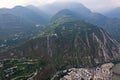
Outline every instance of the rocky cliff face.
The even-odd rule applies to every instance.
[[[36,38],[31,40],[28,42],[19,47],[12,49],[6,52],[0,54],[0,58],[18,58],[25,57],[23,58],[43,59],[43,58],[49,61],[55,68],[59,70],[61,69],[73,67],[88,67],[93,66],[100,63],[108,62],[112,61],[116,61],[120,59],[120,44],[114,39],[110,36],[110,34],[105,31],[101,28],[99,28],[91,24],[86,23],[83,21],[76,20],[69,17],[62,17],[57,20],[52,24]]]

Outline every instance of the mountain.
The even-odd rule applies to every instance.
[[[79,13],[77,12],[82,12],[79,14],[86,14],[86,15],[91,12],[88,8],[86,8],[83,4],[75,2],[55,2],[51,4],[48,4],[44,6],[41,8],[40,9],[47,13],[49,13],[47,14],[51,17],[55,15],[58,11],[65,9],[69,9],[69,10]]]
[[[57,20],[59,18],[65,16],[69,16],[77,18],[78,15],[74,12],[68,9],[64,9],[62,10],[57,13],[51,18],[51,22],[53,22]]]
[[[47,21],[45,20],[46,18],[44,15],[46,14],[42,15],[44,14],[39,14],[44,12],[40,12],[38,13],[31,9],[26,7],[21,6],[17,6],[15,7],[14,8],[10,10],[10,13],[23,18],[26,20],[36,24],[41,24],[39,23],[43,24]],[[39,11],[39,10],[38,9],[38,11]]]
[[[14,48],[2,53],[0,53],[0,59],[17,59],[21,58],[26,59],[24,58],[31,59],[36,59],[43,60],[47,61],[47,65],[45,66],[43,71],[41,71],[36,75],[35,80],[41,80],[39,79],[46,80],[46,78],[53,76],[53,75],[56,71],[63,70],[68,68],[77,67],[89,67],[94,66],[98,64],[107,62],[116,61],[120,59],[120,45],[115,39],[111,37],[111,35],[101,28],[97,27],[93,25],[69,16],[62,16],[64,17],[60,17],[55,21],[35,38],[18,47]],[[47,74],[47,76],[41,76],[44,75]]]
[[[70,16],[71,15],[79,19],[79,20],[83,20],[87,22],[98,26],[99,27],[101,27],[110,33],[116,40],[120,42],[120,35],[117,34],[120,34],[119,30],[120,31],[119,25],[120,27],[120,19],[110,18],[103,15],[99,13],[96,13],[91,11],[86,7],[84,5],[77,3],[72,2],[74,3],[69,2],[71,3],[56,3],[55,5],[55,3],[48,5],[47,4],[47,9],[45,6],[44,10],[45,8],[47,12],[48,10],[47,14],[48,13],[51,11],[53,14],[50,16],[52,17],[51,21],[58,17],[59,16],[64,15],[68,15],[68,12]]]
[[[120,20],[120,7],[116,7],[118,8],[115,8],[107,12],[102,13],[106,16],[113,18],[119,18]]]
[[[62,17],[58,19],[53,23],[44,31],[40,33],[37,37],[18,47],[14,48],[2,53],[0,53],[0,59],[4,59],[15,58],[19,59],[20,58],[36,59],[40,59],[47,60],[49,64],[49,67],[52,67],[56,72],[56,70],[60,70],[68,68],[77,67],[89,67],[94,66],[97,64],[113,61],[116,61],[120,59],[120,44],[114,39],[110,36],[111,35],[101,28],[95,26],[91,24],[87,23],[83,21],[76,20],[75,18],[69,17]]]
[[[22,43],[27,40],[33,36],[38,32],[44,27],[45,26],[42,26],[47,24],[47,18],[46,20],[47,15],[45,18],[42,11],[40,15],[40,10],[39,12],[39,13],[38,13],[33,10],[26,7],[18,6],[17,6],[11,9],[5,8],[1,8],[0,11],[0,37],[1,35],[0,40],[0,51],[4,50],[4,48],[7,49],[18,44]]]

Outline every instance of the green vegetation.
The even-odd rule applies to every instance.
[[[11,58],[11,53],[14,53],[14,55],[12,55],[12,58],[19,58],[36,59],[41,60],[36,63],[32,64],[31,64],[24,62],[21,63],[17,62],[17,63],[9,61],[5,63],[9,66],[6,66],[6,68],[12,67],[11,65],[17,66],[17,69],[15,69],[15,73],[14,73],[8,78],[13,78],[19,75],[22,75],[22,77],[26,75],[29,75],[37,71],[38,71],[38,73],[35,78],[35,80],[50,80],[50,79],[56,72],[67,69],[75,67],[92,67],[98,64],[106,62],[113,61],[119,59],[119,57],[113,57],[113,55],[119,55],[116,53],[119,53],[119,48],[117,42],[116,43],[107,32],[100,28],[91,24],[87,23],[83,21],[80,21],[72,17],[68,16],[64,16],[62,17],[61,17],[54,22],[37,36],[32,39],[26,43],[16,48],[10,50],[6,52],[4,52],[4,56],[1,57],[5,58],[4,57],[6,58],[6,55]]]
[[[44,68],[47,64],[47,62],[43,60],[38,61],[34,61],[24,60],[26,61],[22,60],[24,61],[20,60],[5,60],[7,61],[2,61],[2,62],[4,66],[1,68],[0,69],[0,80],[9,80],[15,78],[15,80],[25,80],[31,76],[37,71],[39,71],[43,69],[44,69]]]

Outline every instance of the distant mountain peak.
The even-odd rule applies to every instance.
[[[23,6],[19,5],[12,8],[13,9],[17,9],[26,8]]]
[[[117,7],[107,12],[103,13],[104,15],[112,18],[119,18],[120,20],[120,7]]]
[[[115,9],[118,9],[116,10],[120,9],[120,7],[116,7]]]
[[[44,6],[43,5],[43,10],[47,12],[51,15],[53,16],[55,14],[59,11],[64,9],[68,9],[72,11],[77,11],[78,12],[82,9],[81,13],[82,12],[90,13],[92,11],[90,10],[82,4],[81,3],[73,2],[55,2]],[[51,11],[52,9],[52,13]]]
[[[25,7],[30,8],[39,8],[33,5],[28,5]]]

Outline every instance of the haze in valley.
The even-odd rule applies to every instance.
[[[38,7],[43,6],[47,4],[50,4],[56,2],[77,2],[81,3],[93,11],[98,12],[103,12],[107,10],[107,11],[113,9],[111,8],[119,7],[120,5],[120,1],[118,0],[0,0],[0,8],[7,7],[7,8],[11,8],[17,5],[25,5],[23,6],[29,5],[40,6]]]

